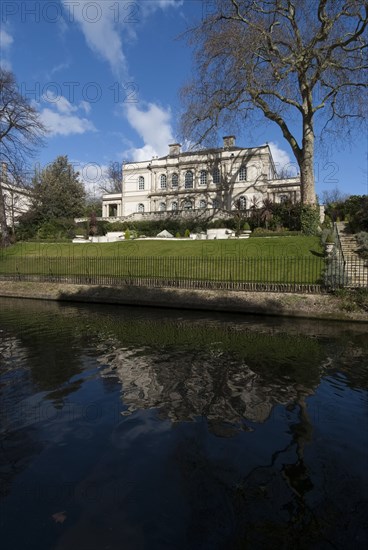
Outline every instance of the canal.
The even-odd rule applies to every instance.
[[[0,541],[2,550],[107,550],[328,549],[367,548],[368,539],[368,418],[367,395],[368,369],[368,325],[118,306],[62,304],[29,300],[0,299]]]

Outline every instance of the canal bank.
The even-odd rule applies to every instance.
[[[169,288],[153,288],[129,286],[115,287],[51,283],[19,282],[0,281],[0,296],[5,297],[72,302],[97,303],[143,306],[230,312],[291,317],[345,321],[364,322],[368,323],[368,313],[362,310],[358,311],[352,307],[347,312],[346,301],[334,295],[324,294],[309,294],[212,290],[192,290]]]

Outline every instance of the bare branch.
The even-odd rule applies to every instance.
[[[364,116],[366,109],[364,94],[366,62],[364,55],[367,46],[365,34],[368,22],[368,2],[360,0],[317,0],[311,3],[302,0],[216,0],[217,10],[191,33],[191,43],[196,49],[197,78],[183,93],[187,109],[183,119],[183,130],[186,137],[197,142],[212,136],[219,128],[232,132],[234,125],[244,125],[244,120],[258,110],[279,126],[292,149],[300,167],[303,202],[314,203],[314,183],[313,166],[315,117],[322,122],[341,119],[358,121]],[[296,132],[291,132],[289,122],[295,112],[302,124]]]
[[[11,72],[0,68],[0,160],[2,167],[7,166],[7,178],[19,185],[24,182],[24,169],[27,159],[33,155],[38,147],[42,145],[42,139],[46,132],[37,112],[19,92],[16,83],[14,76]],[[0,181],[0,228],[2,236],[2,246],[9,245],[9,234],[6,219],[5,204],[3,191]]]

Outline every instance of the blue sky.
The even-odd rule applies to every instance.
[[[1,24],[0,37],[2,64],[13,71],[23,93],[35,104],[50,132],[46,140],[46,147],[40,151],[36,161],[42,166],[52,161],[59,155],[67,155],[80,171],[91,192],[97,194],[98,180],[110,161],[144,160],[167,154],[167,144],[177,140],[177,126],[181,109],[178,91],[190,76],[192,64],[191,51],[185,41],[178,38],[187,28],[193,26],[211,6],[211,0],[97,0],[4,0],[1,7]],[[346,194],[368,194],[367,155],[368,136],[359,134],[353,144],[331,143],[332,152],[320,154],[317,150],[316,165],[316,188],[318,195],[337,187]],[[237,138],[237,145],[250,147],[270,142],[278,166],[295,162],[289,147],[279,131],[271,122],[258,127],[246,128]]]

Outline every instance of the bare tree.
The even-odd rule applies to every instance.
[[[20,185],[23,181],[23,174],[27,159],[35,153],[37,147],[42,144],[42,139],[46,132],[37,112],[26,99],[19,93],[15,78],[12,72],[0,68],[0,159],[2,168],[6,166],[6,170],[2,170],[2,177],[0,177],[0,220],[1,242],[2,246],[8,246],[10,242],[9,231],[7,224],[5,202],[3,189],[2,180],[6,176],[10,182]]]
[[[335,129],[335,138],[342,130],[351,131],[351,122],[363,121],[367,103],[366,72],[368,65],[365,57],[368,4],[366,0],[316,0],[312,2],[304,0],[213,0],[211,12],[198,27],[189,31],[189,41],[195,49],[196,78],[181,91],[186,107],[182,122],[183,136],[198,142],[211,141],[219,128],[229,132],[260,114],[278,125],[284,137],[290,145],[300,169],[302,202],[311,205],[315,203],[314,169],[315,137]]]
[[[347,200],[347,199],[349,195],[342,192],[341,191],[338,187],[335,187],[334,189],[328,190],[323,191],[322,196],[322,198],[323,204],[327,205],[331,205],[335,203],[341,203]]]
[[[112,162],[112,160],[109,164],[106,175],[102,180],[100,184],[100,190],[105,193],[111,194],[120,193],[122,192],[122,164],[118,162]]]

